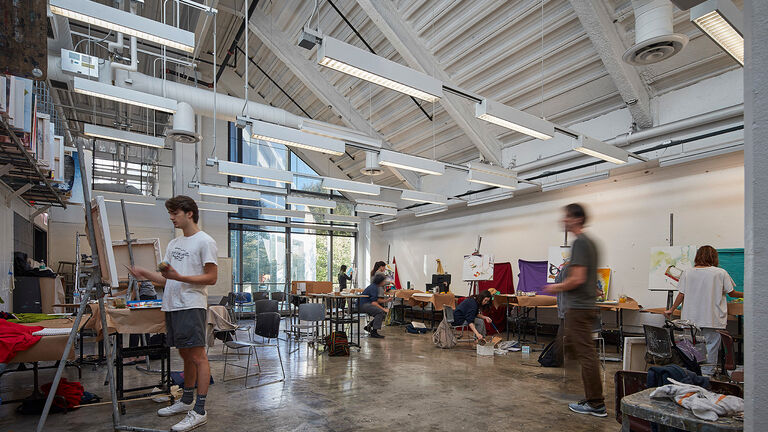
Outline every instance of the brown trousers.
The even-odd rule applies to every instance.
[[[592,406],[596,407],[604,405],[604,400],[599,359],[592,335],[597,319],[598,310],[593,309],[570,309],[566,312],[565,323],[565,336],[566,360],[577,360],[581,368],[581,374],[585,392],[585,399]]]

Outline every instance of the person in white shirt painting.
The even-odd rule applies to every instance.
[[[707,245],[699,248],[695,256],[694,267],[683,272],[680,279],[678,287],[679,293],[671,309],[665,311],[665,316],[670,317],[680,304],[684,304],[681,318],[690,321],[702,330],[702,335],[706,341],[707,355],[707,364],[702,367],[702,374],[711,376],[717,363],[721,339],[719,331],[727,328],[727,294],[733,297],[743,298],[743,292],[734,291],[734,283],[727,271],[719,267],[719,257],[717,251],[711,246]]]
[[[130,271],[138,280],[150,280],[165,286],[162,307],[165,313],[167,344],[178,348],[184,364],[184,389],[182,398],[171,406],[158,410],[158,415],[164,417],[186,413],[185,418],[171,428],[172,431],[187,431],[208,423],[205,405],[210,379],[210,370],[205,345],[207,299],[207,286],[217,282],[217,247],[215,241],[198,227],[199,211],[196,203],[192,198],[180,195],[167,200],[165,204],[174,227],[182,230],[183,236],[174,239],[169,242],[163,263],[159,266],[159,272],[134,266]],[[196,386],[197,398],[193,399]]]

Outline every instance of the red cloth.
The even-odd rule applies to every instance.
[[[485,290],[490,288],[494,288],[503,294],[507,294],[514,293],[513,279],[513,275],[511,263],[506,262],[504,263],[494,263],[494,270],[493,279],[485,281],[478,281],[478,287],[480,291]],[[486,322],[486,330],[487,334],[495,334],[497,328],[500,332],[504,328],[506,322],[505,318],[506,308],[498,308],[492,305],[485,314],[490,317],[495,327]]]
[[[393,258],[392,262],[395,267],[394,278],[395,289],[397,290],[401,290],[402,288],[399,277],[397,265],[395,259],[394,255]]]
[[[42,336],[33,336],[32,333],[43,329],[43,327],[37,326],[27,326],[9,322],[0,318],[0,363],[9,363],[15,357],[18,352],[28,349],[40,340]]]
[[[84,392],[84,388],[80,382],[70,382],[65,378],[61,378],[56,391],[56,397],[53,402],[56,407],[70,409],[76,406],[80,405]],[[41,386],[41,391],[47,396],[49,394],[52,383],[48,383]]]

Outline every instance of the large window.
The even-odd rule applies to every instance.
[[[264,215],[258,209],[242,208],[230,220],[230,253],[234,260],[236,289],[249,292],[262,291],[283,291],[290,280],[332,281],[338,289],[337,275],[342,264],[354,267],[356,259],[355,242],[357,233],[350,231],[355,225],[342,223],[325,223],[322,215],[329,213],[329,209],[296,205],[287,205],[283,194],[262,193],[259,202],[232,200],[236,204],[303,211],[311,214],[304,219],[294,219]],[[334,198],[339,202],[333,213],[345,215],[354,215],[354,205],[345,201],[342,195],[323,190],[316,172],[295,154],[283,145],[251,139],[248,129],[239,129],[230,123],[230,160],[243,163],[279,169],[289,168],[295,175],[295,181],[290,192],[313,197]],[[230,181],[269,186],[284,187],[274,182],[230,176]]]

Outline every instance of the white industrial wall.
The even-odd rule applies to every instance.
[[[712,245],[717,248],[744,247],[744,194],[743,153],[738,153],[683,165],[653,169],[550,192],[532,194],[485,206],[470,207],[440,216],[420,218],[402,227],[387,225],[373,226],[371,260],[385,259],[388,245],[396,259],[401,282],[411,281],[420,290],[436,270],[435,259],[440,258],[445,270],[453,275],[452,291],[459,295],[466,295],[468,286],[460,281],[463,256],[472,252],[478,236],[482,236],[481,253],[494,254],[496,262],[512,262],[517,287],[518,260],[547,260],[547,247],[563,244],[564,234],[559,222],[562,206],[576,201],[586,205],[590,214],[589,232],[601,244],[600,265],[613,268],[609,297],[615,298],[622,293],[631,296],[647,307],[660,307],[665,305],[666,294],[647,291],[650,247],[667,245],[669,240],[669,214],[674,213],[674,244]],[[638,321],[627,315],[630,322]]]

